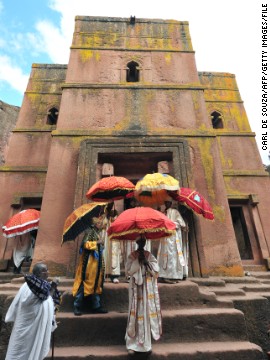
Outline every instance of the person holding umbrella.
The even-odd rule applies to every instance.
[[[117,218],[118,214],[114,206],[114,202],[109,202],[105,209],[104,215],[103,228],[100,236],[103,242],[104,248],[105,275],[105,277],[109,277],[112,283],[117,284],[119,283],[120,271],[120,265],[122,256],[121,252],[120,241],[109,241],[107,231],[113,221]]]
[[[39,226],[40,214],[39,210],[28,208],[30,209],[23,210],[9,218],[5,224],[2,228],[3,234],[7,239],[14,238],[17,242],[15,247],[13,251],[14,273],[16,274],[20,274],[22,265],[25,259],[31,259],[32,257],[35,239],[37,230]]]
[[[100,232],[103,226],[103,216],[98,217],[93,217],[91,221],[91,226],[86,231],[80,247],[80,260],[77,269],[73,286],[72,293],[74,297],[74,315],[78,316],[82,314],[82,309],[83,301],[86,297],[90,301],[90,305],[92,313],[107,313],[107,310],[101,306],[100,297],[103,291],[104,273],[104,266],[102,241],[100,238]]]
[[[151,333],[155,341],[159,339],[162,333],[162,325],[160,303],[157,282],[159,267],[156,259],[149,251],[143,250],[147,240],[145,238],[142,234],[137,240],[138,249],[130,254],[127,260],[125,272],[130,276],[129,287],[129,312],[125,338],[128,352],[132,357],[136,352],[151,353],[152,346],[151,341]]]
[[[168,237],[160,240],[157,258],[160,269],[159,277],[159,281],[171,284],[177,283],[179,280],[183,280],[187,274],[187,269],[186,271],[188,257],[187,253],[183,254],[182,230],[188,230],[184,220],[181,215],[177,209],[172,208],[172,201],[165,201],[165,209],[164,213],[169,219],[175,223],[176,227],[176,233],[171,235]],[[187,245],[184,250],[188,251]]]
[[[138,248],[129,255],[125,268],[126,274],[130,277],[129,284],[129,312],[125,338],[128,352],[132,357],[137,352],[150,353],[152,348],[151,339],[151,334],[155,341],[159,339],[162,333],[162,322],[158,289],[157,282],[159,267],[156,258],[148,251],[144,250],[146,240],[158,240],[171,235],[175,233],[176,225],[162,213],[149,207],[136,207],[123,211],[111,225],[108,230],[109,240],[115,239],[122,241],[137,241]]]
[[[13,251],[13,260],[14,266],[13,273],[16,274],[20,274],[23,263],[26,260],[31,261],[32,259],[34,246],[35,244],[35,240],[34,231],[32,231],[18,236],[17,243]]]

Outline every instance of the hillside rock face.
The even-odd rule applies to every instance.
[[[0,165],[3,165],[5,162],[5,153],[8,142],[11,132],[15,126],[20,109],[21,108],[16,106],[10,105],[0,100]]]

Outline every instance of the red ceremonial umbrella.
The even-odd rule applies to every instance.
[[[196,213],[201,215],[205,218],[210,220],[214,220],[214,216],[213,211],[208,201],[198,192],[189,188],[185,188],[181,187],[179,191],[180,192],[168,191],[169,195],[175,200],[190,208]]]
[[[108,230],[108,235],[111,240],[129,240],[133,241],[137,239],[140,235],[144,235],[147,240],[151,240],[158,239],[170,236],[174,233],[176,228],[175,223],[170,220],[162,213],[158,211],[148,207],[137,207],[135,208],[129,209],[122,212],[111,225]]]
[[[86,194],[87,198],[93,201],[101,202],[106,201],[112,201],[122,199],[129,193],[133,191],[135,187],[135,185],[127,179],[123,177],[115,176],[111,176],[103,178],[97,182],[90,188]]]
[[[10,218],[2,228],[3,234],[6,238],[15,237],[15,236],[24,234],[36,229],[38,229],[40,217],[40,211],[39,211],[35,209],[29,209],[21,211]]]
[[[104,212],[105,207],[108,203],[98,203],[94,202],[92,203],[84,204],[75,210],[66,218],[63,231],[62,242],[63,243],[67,241],[73,240],[81,233],[91,226],[91,218],[101,216]]]

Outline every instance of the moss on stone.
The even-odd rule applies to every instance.
[[[198,146],[200,150],[201,159],[204,170],[205,178],[207,186],[208,194],[212,201],[214,201],[215,197],[215,186],[213,176],[215,172],[214,169],[214,161],[212,155],[212,139],[208,138],[199,138],[197,141]]]
[[[244,275],[243,267],[240,265],[234,265],[232,266],[221,266],[210,269],[212,270],[207,270],[207,275],[213,276],[217,276],[236,277],[243,277]]]

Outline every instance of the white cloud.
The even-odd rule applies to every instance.
[[[0,80],[2,80],[6,82],[13,88],[23,94],[26,88],[28,81],[29,74],[25,75],[19,67],[12,64],[12,60],[9,57],[0,55]]]
[[[25,49],[25,35],[22,33],[19,33],[15,34],[11,34],[10,41],[9,40],[9,45],[12,49],[14,51],[18,53],[23,50]]]
[[[70,44],[67,44],[67,39],[61,32],[61,30],[56,27],[48,21],[41,21],[37,23],[36,27],[41,37],[42,47],[43,51],[49,55],[53,62],[58,63],[64,63],[64,64],[68,62]]]

